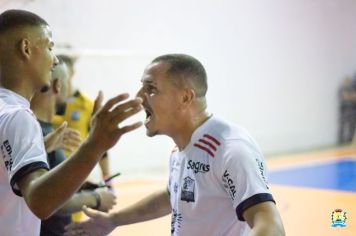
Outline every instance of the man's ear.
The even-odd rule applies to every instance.
[[[61,82],[60,84],[59,79],[53,79],[51,85],[52,83],[51,87],[53,88],[53,92],[56,94],[59,94],[61,89],[62,89]]]
[[[27,59],[29,59],[31,55],[32,51],[31,53],[31,47],[30,49],[31,44],[30,40],[27,38],[22,38],[20,42],[20,52],[23,57]]]
[[[195,91],[192,89],[184,89],[183,92],[182,100],[182,104],[186,106],[190,105],[192,103],[196,96]]]

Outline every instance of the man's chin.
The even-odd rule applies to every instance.
[[[159,133],[156,131],[152,131],[148,129],[146,129],[146,135],[149,137],[153,137],[157,135]]]

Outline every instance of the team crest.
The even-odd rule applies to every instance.
[[[331,227],[335,228],[336,227],[346,227],[346,218],[347,220],[346,213],[348,212],[341,210],[343,209],[336,209],[332,212],[331,216],[332,222]]]
[[[184,183],[182,187],[181,196],[181,200],[189,202],[195,202],[194,190],[195,188],[195,180],[188,176],[184,178]]]
[[[76,121],[78,121],[80,118],[80,113],[77,111],[73,111],[71,114],[71,120]]]

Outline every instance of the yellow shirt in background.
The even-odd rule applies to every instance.
[[[94,102],[90,98],[78,91],[66,102],[65,107],[60,111],[61,115],[56,114],[54,117],[52,122],[54,127],[55,128],[59,127],[64,121],[68,121],[68,127],[78,130],[83,141],[88,136],[90,125],[91,116],[93,111]],[[65,152],[66,156],[69,157],[72,153]]]

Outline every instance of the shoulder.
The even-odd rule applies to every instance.
[[[221,118],[217,117],[213,117],[209,125],[205,131],[206,134],[208,134],[218,140],[223,146],[232,144],[245,146],[243,145],[257,145],[255,141],[248,131],[243,127],[241,126]]]
[[[254,139],[246,129],[238,125],[220,118],[215,118],[211,122],[210,127],[204,133],[205,139],[210,139],[212,143],[216,146],[216,155],[222,157],[222,159],[231,158],[235,159],[236,158],[242,160],[246,157],[256,156],[257,157],[263,157],[262,153],[257,143]],[[213,141],[216,140],[216,142]]]
[[[16,106],[10,107],[7,111],[2,114],[2,121],[6,123],[15,125],[19,127],[20,128],[25,128],[25,126],[31,124],[35,124],[39,125],[36,119],[36,118],[30,109],[23,108]]]
[[[29,137],[37,136],[41,136],[42,138],[42,133],[40,125],[33,113],[30,110],[26,109],[20,109],[8,115],[7,119],[4,121],[3,126],[5,132],[13,134],[16,139],[23,138],[22,135]]]

